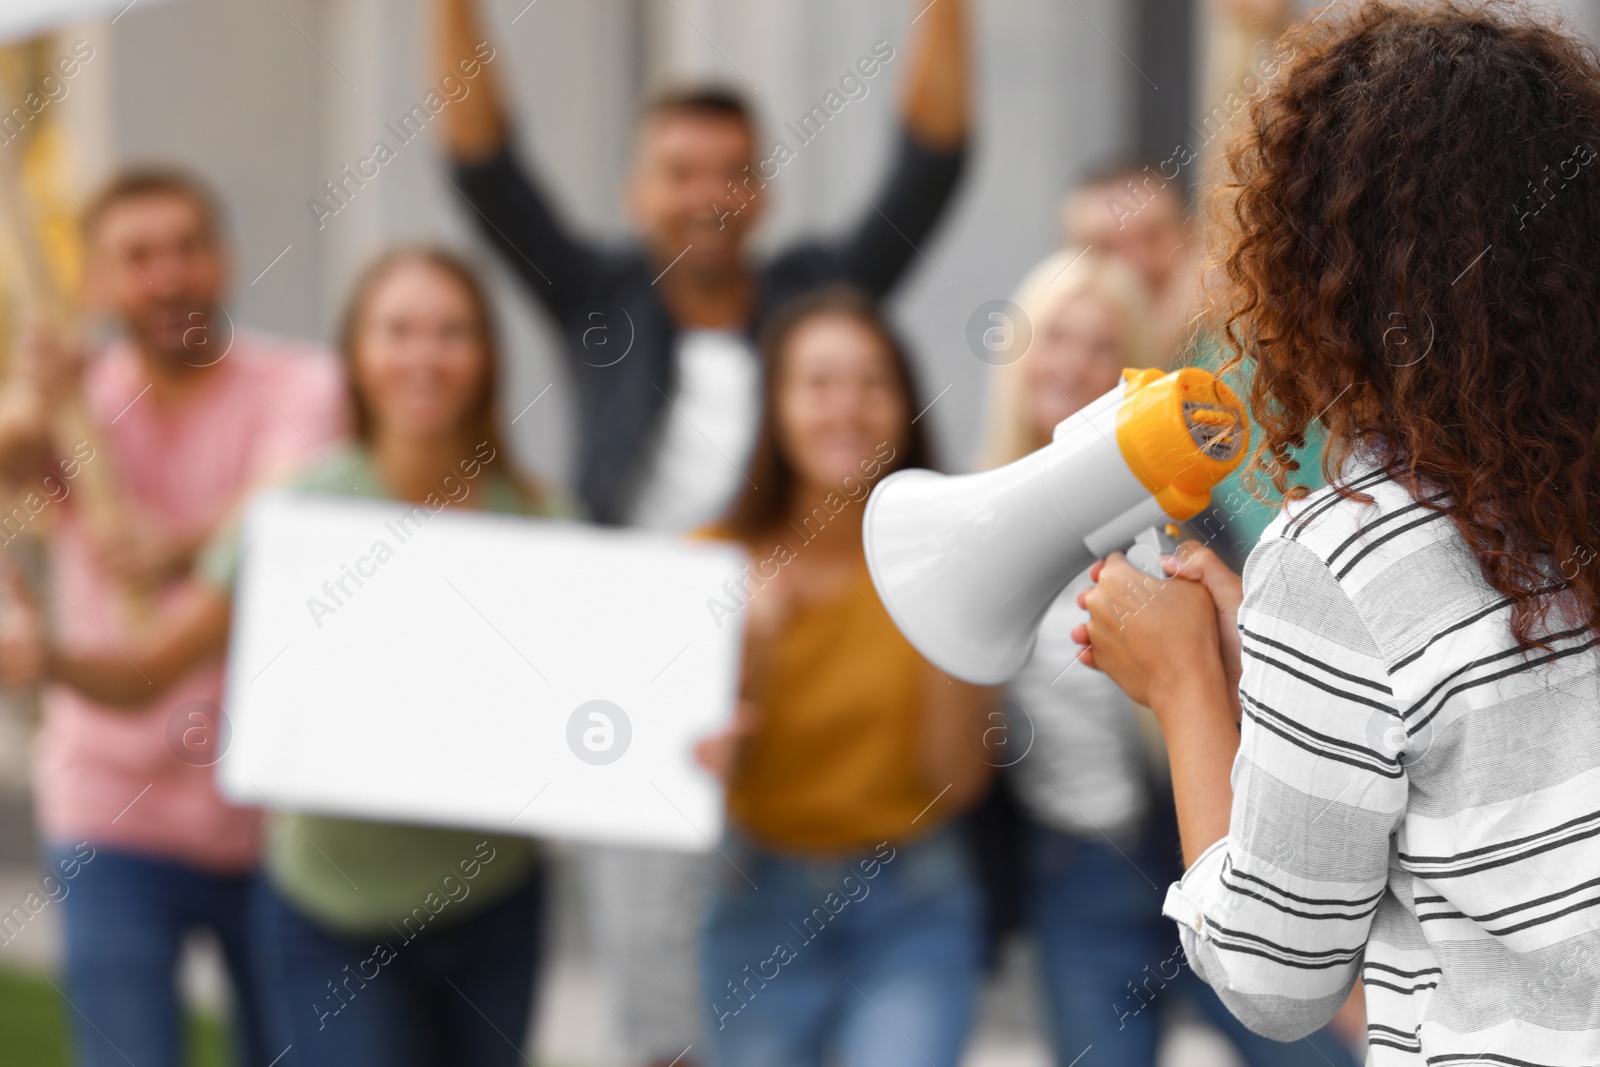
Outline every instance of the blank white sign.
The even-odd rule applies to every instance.
[[[282,809],[696,851],[711,849],[722,828],[723,798],[716,781],[692,762],[693,742],[729,722],[736,697],[741,629],[738,618],[710,608],[742,574],[745,556],[733,547],[579,525],[314,494],[268,493],[257,499],[246,518],[225,707],[231,731],[219,770],[224,791],[237,800]]]

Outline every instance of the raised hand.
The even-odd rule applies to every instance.
[[[1236,717],[1239,713],[1238,693],[1242,664],[1241,636],[1238,625],[1238,613],[1242,598],[1242,582],[1240,576],[1229,568],[1217,554],[1196,540],[1180,544],[1176,553],[1165,561],[1166,571],[1176,577],[1198,582],[1209,592],[1215,607],[1218,644],[1230,696],[1233,700]]]
[[[40,318],[25,323],[20,333],[15,353],[15,373],[19,384],[37,396],[47,410],[52,411],[68,400],[76,398],[81,387],[82,374],[86,359],[86,351],[81,339],[71,336]]]
[[[0,386],[0,476],[15,482],[31,482],[50,461],[53,413],[78,396],[84,359],[84,348],[41,320],[31,320],[17,333],[12,362],[4,384]]]
[[[1111,554],[1090,572],[1097,584],[1079,595],[1079,605],[1090,613],[1089,623],[1074,627],[1073,640],[1088,647],[1079,655],[1083,662],[1107,674],[1134,700],[1154,708],[1158,715],[1190,686],[1226,686],[1217,626],[1218,609],[1204,583],[1186,578],[1157,579],[1133,567],[1121,554]]]
[[[119,581],[140,589],[151,589],[187,570],[193,559],[194,545],[187,539],[169,530],[162,524],[130,507],[114,527],[92,532],[93,548],[99,564]]]

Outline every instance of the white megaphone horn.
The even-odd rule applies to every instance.
[[[1207,370],[1188,368],[1165,374],[1158,370],[1127,371],[1117,387],[1056,426],[1050,444],[1008,465],[986,472],[951,477],[922,469],[900,471],[884,479],[870,495],[864,518],[865,550],[873,581],[892,620],[913,646],[942,671],[972,683],[996,684],[1012,677],[1030,658],[1042,617],[1069,583],[1098,558],[1133,545],[1142,533],[1191,518],[1209,506],[1211,490],[1242,462],[1250,431],[1244,408],[1231,390]]]

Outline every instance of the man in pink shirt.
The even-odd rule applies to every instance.
[[[63,642],[100,650],[133,646],[184,593],[192,558],[255,485],[309,458],[340,434],[345,416],[341,374],[333,358],[322,350],[240,332],[221,305],[229,275],[216,203],[201,185],[179,174],[151,171],[126,175],[113,183],[86,212],[90,294],[120,320],[123,336],[75,373],[70,352],[43,332],[32,331],[20,354],[40,397],[80,395],[94,434],[89,442],[26,431],[51,420],[0,427],[0,462],[13,470],[28,457],[47,457],[50,519],[47,595]],[[245,902],[258,848],[258,812],[223,798],[213,775],[227,736],[220,728],[223,663],[219,657],[137,707],[100,706],[60,686],[46,689],[35,766],[37,818],[54,865],[77,861],[63,909],[68,989],[80,1063],[175,1067],[183,1060],[175,965],[185,932],[209,927],[220,940],[234,984],[244,1063],[264,1067],[278,1051],[258,1048],[245,941]],[[114,524],[92,521],[82,474],[97,463],[109,468],[121,506]],[[0,541],[9,542],[21,515],[0,516]]]

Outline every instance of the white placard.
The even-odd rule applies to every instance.
[[[53,0],[5,0],[0,5],[0,44],[32,36],[70,23],[97,18],[119,19],[123,13],[154,6],[163,0]]]
[[[225,703],[230,729],[219,772],[224,791],[239,801],[295,810],[697,851],[709,849],[722,830],[723,796],[714,780],[692,762],[693,743],[728,722],[735,702],[742,627],[709,602],[729,603],[726,583],[738,581],[746,561],[738,549],[635,532],[314,494],[267,493],[254,503],[246,519]]]

